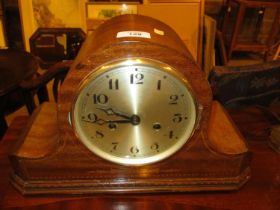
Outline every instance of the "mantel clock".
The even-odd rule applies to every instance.
[[[239,189],[249,178],[249,159],[248,150],[242,137],[218,102],[212,101],[211,91],[204,75],[176,33],[169,27],[163,23],[148,17],[136,15],[122,15],[107,21],[86,39],[60,90],[58,104],[45,103],[34,114],[21,137],[19,145],[10,157],[13,168],[12,183],[22,194],[73,194],[96,193],[141,193],[226,190]]]

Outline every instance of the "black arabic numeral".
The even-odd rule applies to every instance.
[[[168,137],[170,140],[177,139],[178,139],[178,136],[174,135],[174,131],[172,129],[170,132],[169,130]]]
[[[169,97],[170,101],[169,99],[169,104],[174,105],[176,105],[178,102],[179,96],[177,95],[172,95]]]
[[[111,90],[115,90],[113,89],[118,90],[119,88],[119,81],[117,78],[116,80],[110,79],[109,82],[109,89]]]
[[[182,119],[182,114],[177,113],[175,114],[174,115],[172,121],[175,123],[180,123],[181,122],[183,118]]]
[[[119,142],[112,142],[112,148],[111,152],[116,151],[119,144]]]
[[[94,94],[93,97],[93,103],[96,104],[106,104],[107,103],[109,99],[107,95],[103,94]]]
[[[170,138],[168,139],[173,139],[174,135],[173,131],[170,131],[168,137]]]
[[[144,75],[140,73],[136,73],[138,74],[131,74],[130,77],[130,84],[143,84],[143,81],[142,80],[144,79]]]
[[[102,139],[104,136],[104,134],[100,131],[96,131],[95,136],[97,139]]]
[[[93,113],[89,113],[87,116],[88,120],[91,122],[96,122],[97,118],[98,119],[97,115]]]
[[[138,153],[139,153],[140,150],[139,150],[137,146],[134,146],[130,148],[130,152],[134,155]]]
[[[153,143],[155,144],[152,144],[150,148],[152,148],[150,149],[158,152],[159,152],[159,144],[157,143]]]
[[[158,80],[157,85],[157,90],[161,90],[161,80]]]

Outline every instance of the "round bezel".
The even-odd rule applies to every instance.
[[[194,132],[194,131],[198,124],[199,116],[198,105],[192,90],[187,80],[184,76],[169,65],[154,60],[142,58],[131,58],[127,59],[122,59],[107,63],[93,70],[82,82],[79,88],[77,96],[73,104],[70,116],[72,125],[74,129],[76,135],[81,142],[91,151],[98,156],[102,158],[110,161],[116,163],[124,165],[142,165],[157,162],[166,158],[170,156],[180,149],[190,139]],[[184,87],[187,94],[188,105],[190,110],[192,110],[190,116],[189,123],[180,139],[178,140],[167,149],[163,151],[153,155],[145,157],[134,157],[128,156],[120,157],[113,154],[108,151],[105,151],[94,144],[84,131],[81,124],[81,117],[79,111],[83,106],[83,96],[88,92],[90,88],[92,83],[100,77],[105,74],[109,72],[116,71],[120,69],[128,67],[130,68],[135,66],[140,67],[145,67],[150,68],[168,75],[176,80]]]

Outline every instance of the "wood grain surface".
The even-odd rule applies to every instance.
[[[106,195],[102,194],[87,196],[60,196],[56,195],[50,196],[39,196],[33,197],[27,196],[23,196],[14,189],[9,182],[10,165],[7,156],[12,149],[27,121],[27,117],[20,117],[14,120],[0,145],[0,209],[10,210],[13,209],[53,209],[51,210],[60,209],[129,209],[188,209],[195,210],[199,209],[204,210],[221,210],[225,209],[230,210],[246,210],[250,209],[259,210],[276,210],[280,209],[280,155],[269,148],[268,143],[269,129],[271,125],[271,119],[259,109],[255,107],[250,107],[241,109],[231,110],[229,114],[245,138],[250,150],[252,154],[252,161],[250,165],[252,172],[252,177],[247,184],[237,191],[226,192],[174,193],[132,195]],[[280,107],[276,108],[279,112]]]
[[[236,131],[231,122],[222,114],[216,120],[225,120],[224,124],[233,128],[227,128],[225,133],[231,141],[231,149],[234,153],[221,149],[221,145],[212,142],[211,148],[208,133],[208,128],[211,111],[212,101],[211,91],[205,76],[192,57],[176,33],[168,26],[163,23],[148,17],[136,15],[122,15],[105,22],[92,36],[87,38],[69,73],[66,77],[59,95],[57,109],[57,121],[49,118],[55,118],[56,114],[49,114],[45,111],[42,116],[38,115],[34,118],[46,118],[46,123],[50,121],[50,125],[34,123],[35,131],[44,129],[48,133],[53,133],[47,129],[58,128],[52,139],[43,134],[40,141],[49,142],[50,147],[38,147],[38,151],[43,154],[40,158],[28,150],[23,151],[23,146],[29,142],[37,142],[37,138],[32,140],[32,135],[21,137],[22,145],[9,157],[13,166],[12,183],[22,194],[77,194],[100,193],[145,193],[199,191],[234,190],[240,188],[248,179],[250,175],[249,163],[250,157],[245,144],[240,148],[242,138],[237,138]],[[199,125],[191,138],[181,149],[171,156],[161,161],[152,164],[135,167],[115,164],[102,159],[87,149],[76,136],[74,130],[69,122],[69,116],[76,98],[79,93],[79,87],[86,81],[89,76],[102,66],[118,59],[128,59],[130,58],[144,58],[159,61],[168,65],[177,70],[189,84],[192,90],[194,97],[201,108],[199,115]],[[118,32],[137,31],[150,34],[150,38],[144,38],[140,36],[117,37]],[[223,112],[223,109],[216,108],[217,112]]]

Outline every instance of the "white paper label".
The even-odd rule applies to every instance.
[[[117,33],[117,38],[132,37],[145,38],[150,39],[151,37],[150,33],[146,32],[138,31],[122,31]]]

